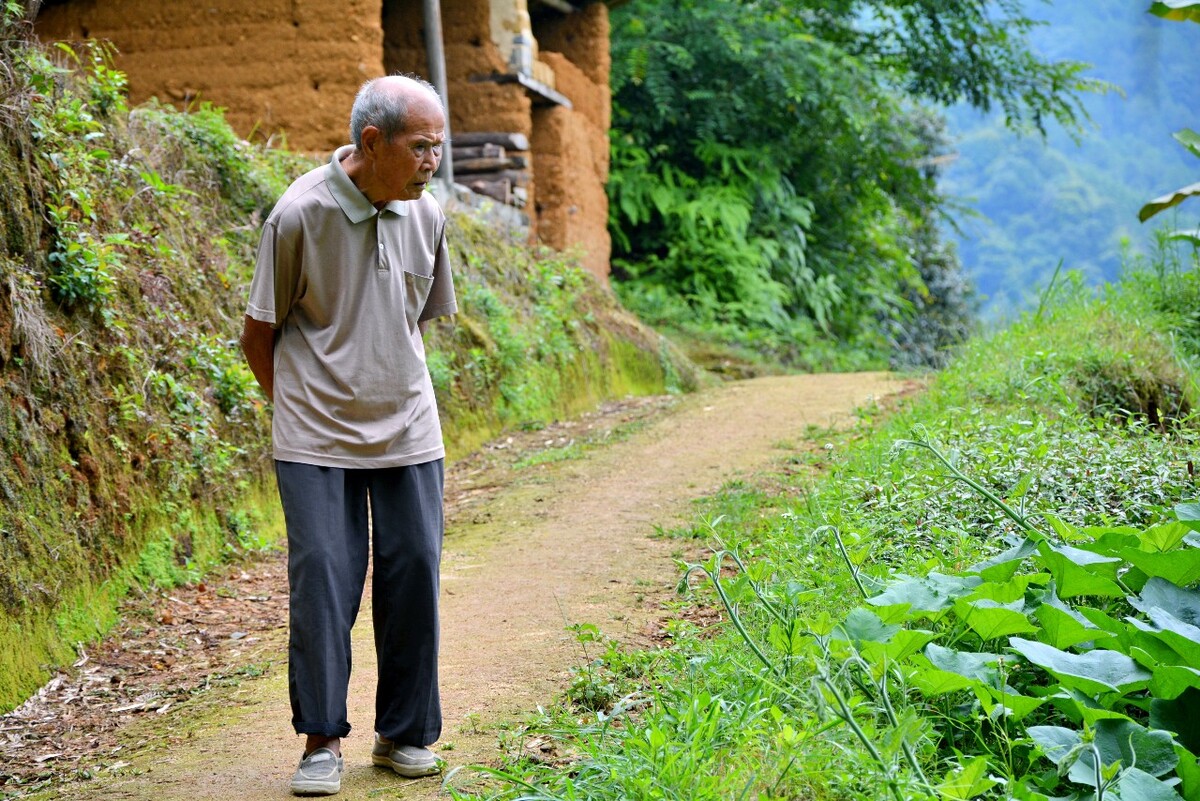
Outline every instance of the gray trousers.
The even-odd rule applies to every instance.
[[[288,571],[290,592],[289,689],[295,732],[342,738],[348,733],[347,696],[352,658],[350,632],[359,610],[371,551],[373,624],[378,662],[375,732],[399,744],[424,746],[439,739],[442,723],[437,672],[439,568],[443,535],[443,459],[418,465],[376,469],[344,469],[276,461],[276,472],[288,535]]]

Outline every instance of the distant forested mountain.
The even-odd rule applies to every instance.
[[[1200,164],[1170,134],[1185,127],[1200,128],[1200,26],[1162,20],[1145,12],[1150,3],[1125,0],[1054,0],[1053,4],[1028,0],[1027,13],[1048,23],[1031,36],[1037,51],[1050,58],[1079,60],[1093,65],[1091,76],[1115,84],[1120,90],[1087,102],[1093,121],[1077,144],[1062,129],[1051,129],[1045,141],[1035,134],[1019,137],[1005,128],[1000,117],[985,117],[970,109],[951,109],[948,123],[958,154],[943,176],[942,188],[982,214],[982,219],[959,213],[959,247],[964,267],[986,299],[985,311],[993,317],[1021,308],[1050,277],[1061,258],[1066,269],[1080,269],[1092,283],[1112,279],[1120,269],[1123,240],[1135,250],[1145,251],[1155,226],[1195,227],[1200,209],[1191,202],[1142,226],[1136,213],[1144,202],[1200,178]]]

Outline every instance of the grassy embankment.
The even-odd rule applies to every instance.
[[[103,49],[69,51],[33,45],[19,5],[9,3],[0,17],[0,244],[0,709],[10,709],[111,625],[123,595],[196,579],[215,563],[273,546],[280,528],[269,460],[269,414],[236,347],[260,221],[292,178],[315,164],[306,158],[241,142],[212,107],[185,114],[156,105],[127,109],[122,75],[110,69]],[[562,255],[534,250],[462,213],[450,219],[461,314],[430,333],[431,366],[453,458],[506,426],[533,426],[609,397],[687,388],[696,378],[684,359],[622,311],[609,293]]]
[[[973,342],[925,391],[884,414],[864,409],[858,427],[847,434],[812,430],[773,475],[729,486],[704,504],[694,524],[670,535],[712,547],[704,564],[689,565],[668,649],[624,652],[587,621],[575,623],[582,653],[588,660],[579,666],[560,707],[512,732],[504,745],[512,756],[502,773],[464,771],[453,778],[461,797],[622,799],[1200,798],[1200,537],[1177,519],[1176,505],[1194,498],[1195,360],[1200,351],[1200,271],[1197,256],[1159,254],[1151,265],[1095,298],[1078,283],[1063,285],[1036,311],[1008,329]],[[521,743],[547,734],[560,759],[530,761]],[[689,622],[711,618],[694,610],[719,609],[724,622],[711,628]],[[1180,519],[1200,517],[1200,509],[1180,507]]]

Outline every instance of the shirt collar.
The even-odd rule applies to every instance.
[[[379,212],[347,175],[341,163],[354,149],[354,145],[346,145],[337,149],[332,155],[327,172],[327,183],[335,200],[351,222],[355,224],[363,222]],[[407,216],[409,212],[407,203],[399,200],[388,201],[382,209],[401,216]]]

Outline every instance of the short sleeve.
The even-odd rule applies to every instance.
[[[259,246],[246,314],[252,318],[279,328],[288,315],[300,280],[301,261],[298,244],[281,229],[278,221],[269,219],[264,226]]]

